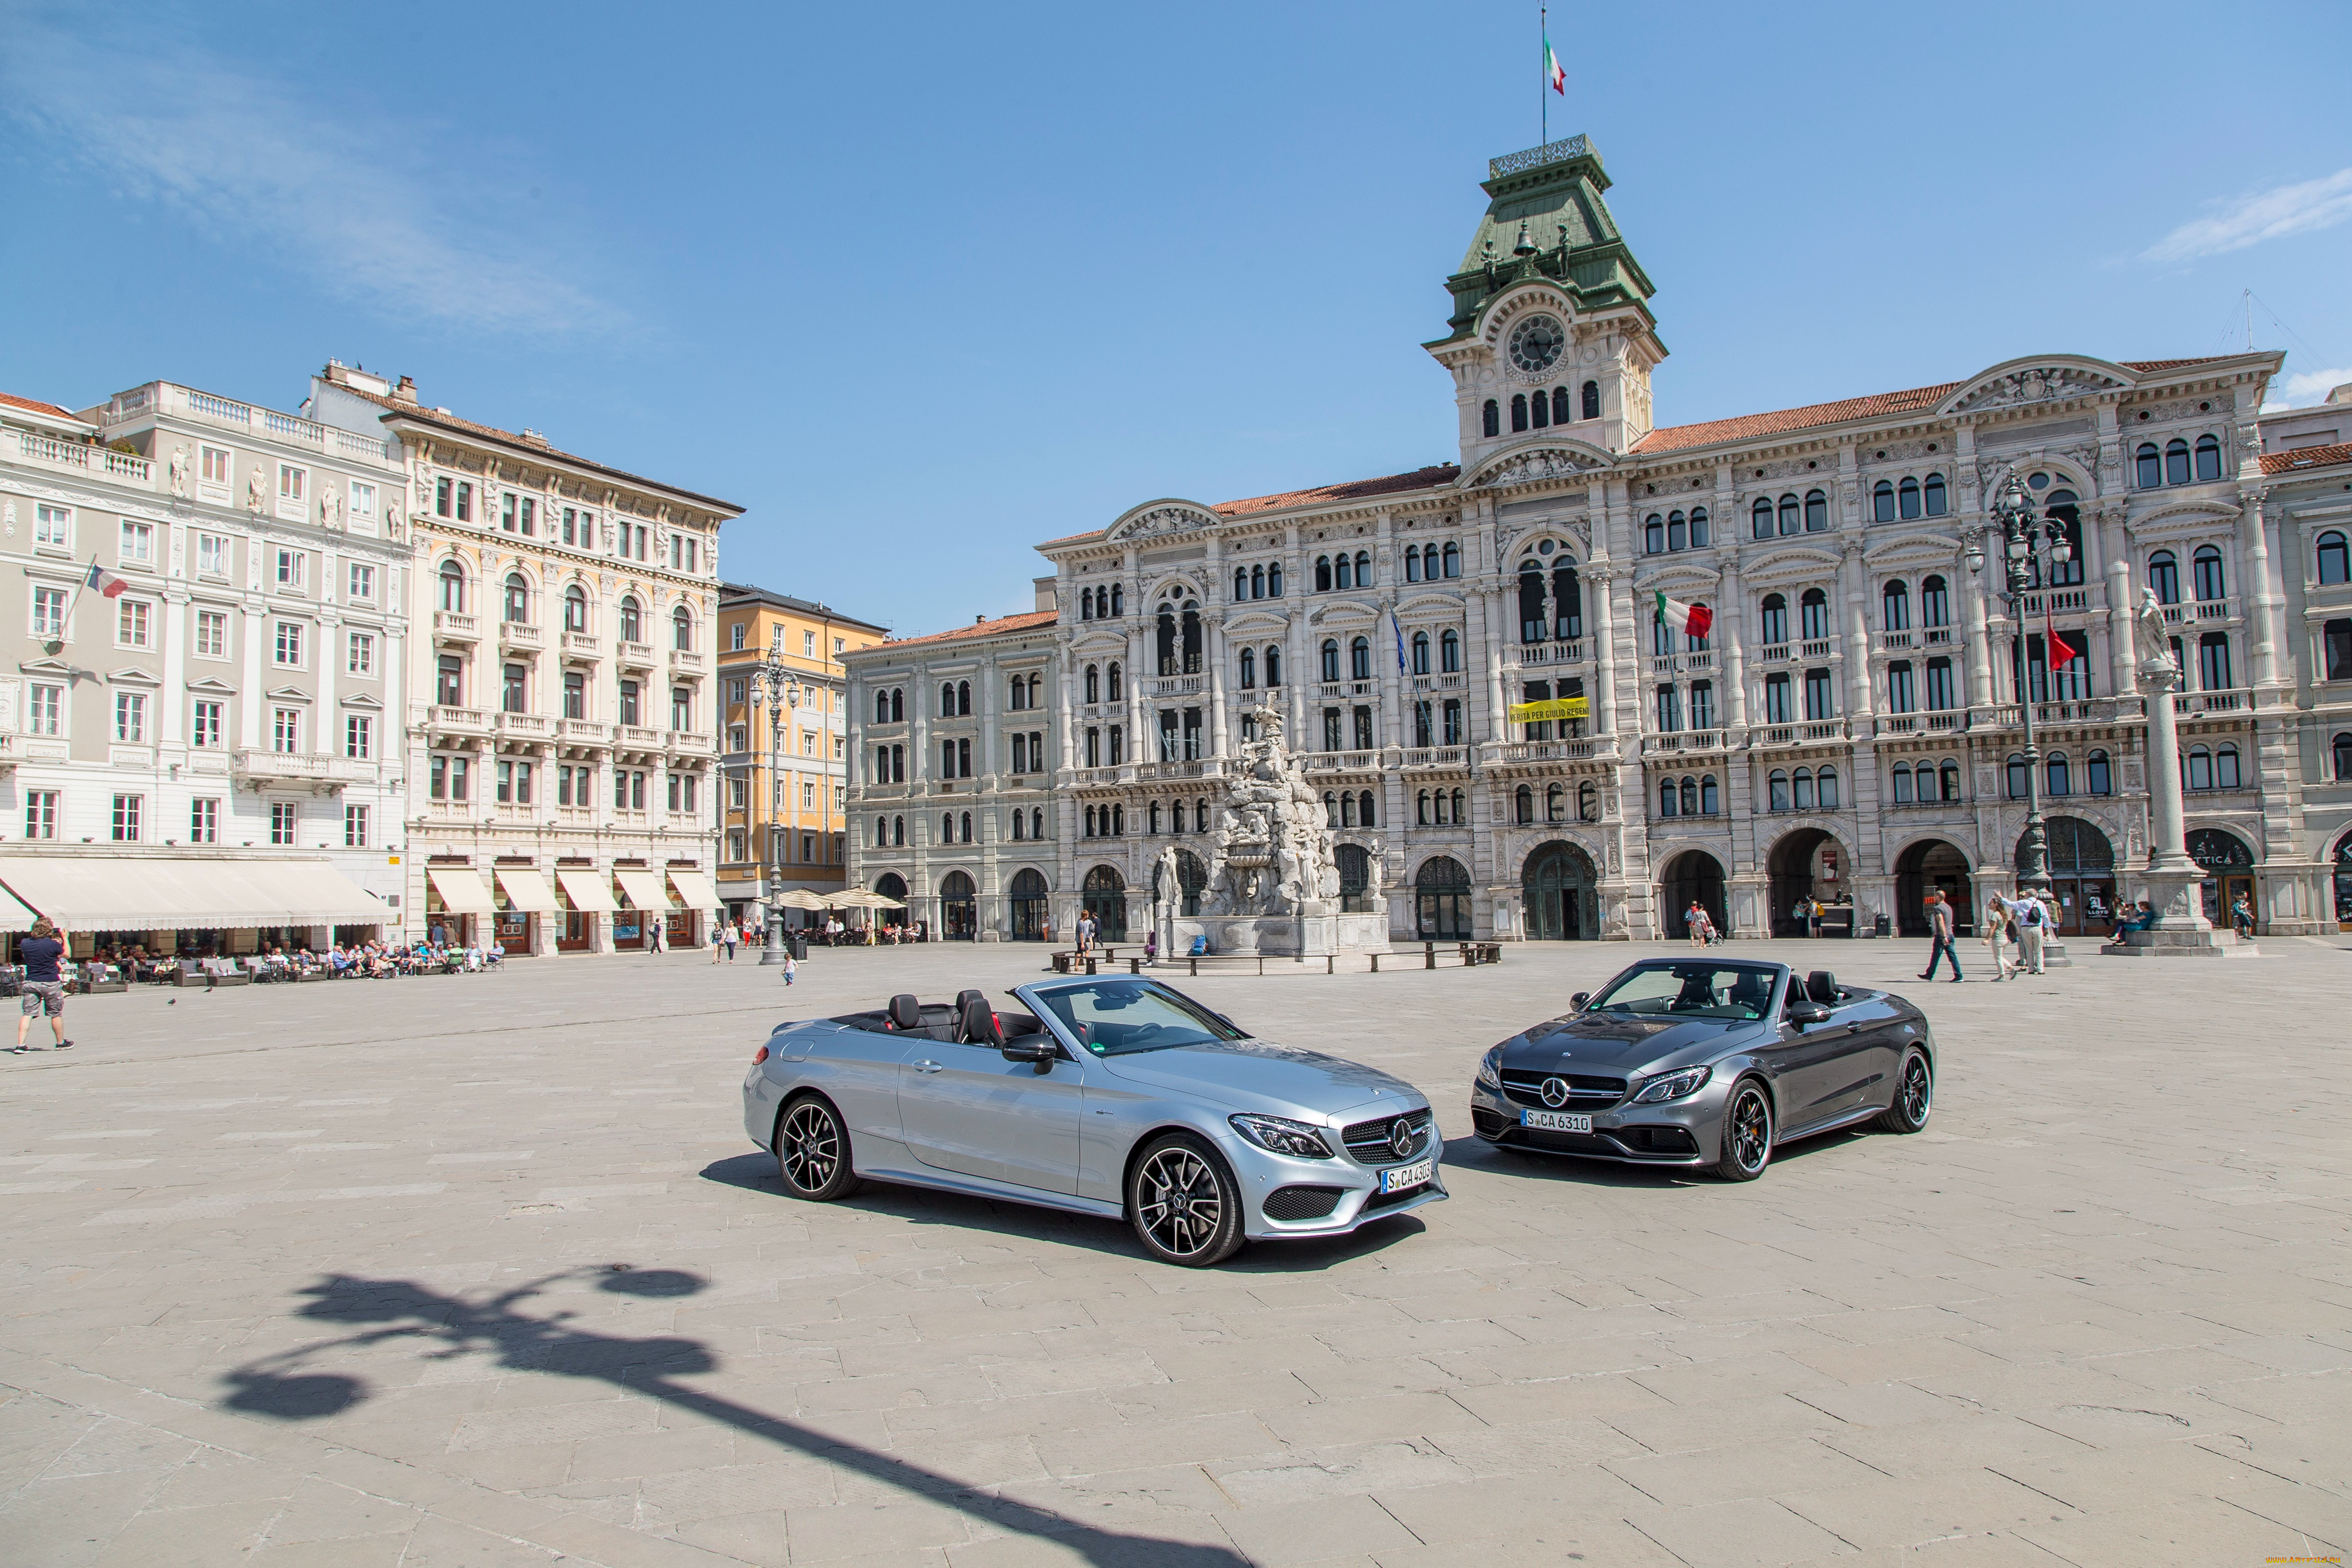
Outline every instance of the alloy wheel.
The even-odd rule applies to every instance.
[[[1900,1134],[1914,1134],[1924,1130],[1932,1113],[1933,1072],[1924,1052],[1915,1047],[1906,1052],[1898,1072],[1896,1084],[1890,1104],[1878,1122],[1883,1129]]]
[[[1214,1244],[1225,1216],[1225,1197],[1215,1172],[1195,1151],[1180,1145],[1160,1149],[1147,1159],[1139,1174],[1138,1213],[1139,1225],[1157,1245],[1177,1260],[1191,1260]]]
[[[1750,1180],[1761,1175],[1769,1158],[1773,1133],[1771,1110],[1762,1089],[1752,1081],[1739,1084],[1725,1114],[1722,1156],[1716,1168],[1719,1174],[1732,1180]]]
[[[830,1109],[821,1102],[808,1101],[793,1108],[787,1115],[779,1137],[778,1156],[787,1181],[800,1192],[813,1193],[824,1190],[840,1173],[842,1159],[842,1139],[839,1125]]]

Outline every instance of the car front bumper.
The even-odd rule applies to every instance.
[[[1592,1132],[1579,1134],[1538,1130],[1522,1125],[1522,1112],[1529,1108],[1483,1083],[1474,1082],[1470,1102],[1475,1131],[1486,1143],[1530,1151],[1646,1165],[1691,1167],[1713,1165],[1718,1160],[1728,1083],[1711,1082],[1686,1099],[1639,1106],[1625,1101],[1592,1114]]]
[[[1367,1166],[1344,1154],[1323,1159],[1304,1159],[1273,1154],[1234,1135],[1219,1141],[1244,1194],[1244,1236],[1254,1241],[1345,1235],[1369,1223],[1441,1201],[1449,1196],[1443,1183],[1443,1140],[1433,1136],[1412,1165],[1426,1159],[1431,1168],[1426,1182],[1393,1194],[1381,1193],[1382,1170],[1397,1166]]]

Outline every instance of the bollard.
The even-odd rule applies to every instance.
[[[1376,974],[1380,972],[1380,955],[1372,952],[1370,956],[1370,972]]]
[[[1087,975],[1093,976],[1098,973],[1098,960],[1090,954],[1086,960],[1086,971]]]
[[[1197,977],[1198,972],[1198,961],[1196,956],[1188,956],[1188,967],[1190,976]]]
[[[1425,968],[1433,969],[1437,967],[1434,953],[1434,945],[1433,941],[1424,943],[1425,952]]]

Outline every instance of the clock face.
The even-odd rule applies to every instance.
[[[1548,371],[1559,361],[1566,342],[1565,329],[1558,319],[1549,315],[1538,314],[1528,318],[1515,329],[1509,339],[1507,351],[1513,366],[1524,374],[1539,375]]]

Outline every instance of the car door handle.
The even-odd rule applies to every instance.
[[[943,1064],[935,1061],[925,1059],[912,1064],[918,1071],[928,1073],[935,1073],[943,1070]]]
[[[1850,1034],[1859,1033],[1864,1030],[1864,1025],[1856,1021],[1846,1026],[1846,1032]]]

